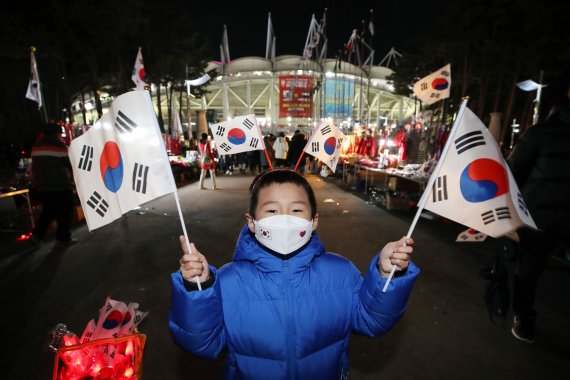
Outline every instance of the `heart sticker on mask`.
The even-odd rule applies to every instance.
[[[300,234],[301,237],[304,237],[306,233],[306,231],[301,231]]]

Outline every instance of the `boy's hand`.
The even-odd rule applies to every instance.
[[[194,243],[190,243],[191,252],[188,252],[188,248],[184,236],[180,236],[180,242],[184,253],[180,260],[180,272],[185,280],[196,283],[196,276],[198,276],[200,282],[206,282],[209,278],[209,270],[208,263],[204,255],[201,254],[195,247]]]
[[[412,246],[413,244],[413,240],[404,236],[398,241],[389,243],[381,250],[378,266],[380,274],[383,278],[388,278],[392,268],[395,265],[399,271],[408,268],[410,256],[413,250]]]

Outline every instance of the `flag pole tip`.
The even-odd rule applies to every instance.
[[[35,46],[31,46],[30,48],[32,52],[35,52],[36,51],[36,47]]]

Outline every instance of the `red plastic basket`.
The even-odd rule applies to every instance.
[[[137,333],[121,337],[96,340],[77,345],[59,347],[56,354],[52,380],[74,380],[86,378],[91,378],[95,380],[133,380],[142,378],[142,365],[143,353],[147,335]]]

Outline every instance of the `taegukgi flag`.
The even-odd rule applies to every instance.
[[[136,90],[144,90],[147,85],[146,80],[146,75],[143,60],[141,48],[139,47],[135,62],[131,79],[136,84]]]
[[[345,135],[341,132],[339,128],[331,123],[324,122],[320,122],[316,128],[315,128],[304,149],[306,153],[311,155],[323,162],[331,169],[333,173],[335,172],[343,142]]]
[[[42,106],[42,101],[40,83],[35,55],[34,52],[36,48],[32,47],[31,56],[31,70],[30,78],[26,94],[26,98],[35,101],[38,105],[38,111]]]
[[[443,99],[450,97],[451,75],[451,71],[450,64],[447,65],[433,73],[423,78],[414,84],[413,89],[414,94],[423,102],[427,104],[431,104]]]
[[[72,140],[69,150],[77,190],[89,230],[96,229],[117,219],[122,215],[138,206],[175,190],[172,173],[149,93],[145,91],[132,91],[115,98],[109,111],[84,134]]]
[[[217,149],[220,154],[226,155],[255,150],[265,150],[263,138],[258,123],[254,114],[240,116],[228,121],[222,122],[218,124],[211,125],[211,128]]]
[[[428,196],[424,208],[493,237],[499,237],[524,225],[537,228],[526,206],[516,183],[507,165],[495,140],[484,125],[470,109],[464,106],[464,111],[456,122],[455,132],[449,136],[447,153],[440,158],[440,170],[432,174],[437,176],[431,189],[426,189],[422,197]]]

